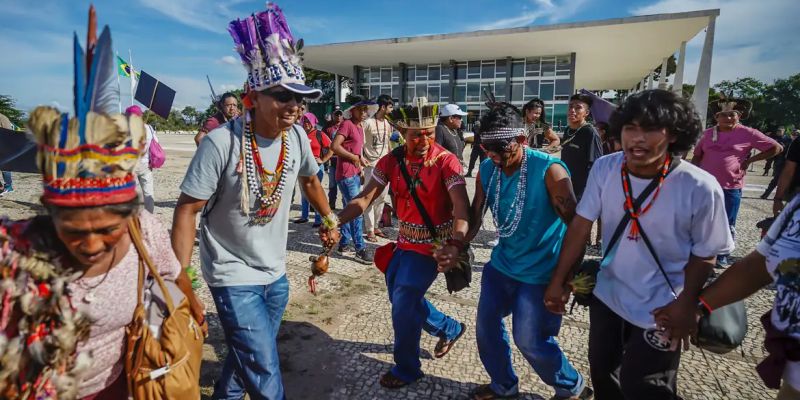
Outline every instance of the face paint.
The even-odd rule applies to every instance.
[[[432,130],[417,131],[409,131],[406,136],[406,150],[408,158],[415,159],[424,158],[431,147],[434,143],[434,138],[432,134]]]

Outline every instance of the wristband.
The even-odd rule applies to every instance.
[[[322,218],[322,223],[324,227],[328,230],[333,230],[337,228],[339,224],[339,220],[336,214],[332,212],[331,213],[323,217]]]
[[[455,239],[451,238],[446,241],[446,245],[452,246],[456,247],[460,251],[464,250],[467,246],[467,243],[462,240]]]
[[[701,305],[702,305],[703,313],[706,316],[710,315],[713,311],[713,310],[709,305],[703,298],[702,296],[699,296],[698,299]]]

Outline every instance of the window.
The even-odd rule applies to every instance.
[[[419,84],[420,83],[416,84],[416,97],[427,97],[427,84],[423,83]]]
[[[448,65],[443,65],[441,69],[441,74],[440,79],[443,80],[449,80],[450,78],[450,74],[451,68],[450,64],[446,64]]]
[[[455,99],[454,99],[456,103],[462,103],[466,102],[467,85],[465,84],[460,84],[456,86],[455,91]]]
[[[384,95],[385,94],[391,96],[392,96],[392,86],[386,85],[382,85],[384,86],[380,86],[380,95]]]
[[[552,101],[554,98],[554,84],[551,80],[550,82],[542,82],[540,88],[540,98],[545,101]]]
[[[487,62],[483,61],[485,62],[482,62],[481,74],[481,78],[484,79],[494,79],[495,77],[495,65],[494,61]]]
[[[400,69],[397,67],[393,67],[391,71],[392,71],[392,82],[399,82]]]
[[[503,79],[506,78],[507,72],[507,60],[503,59],[504,60],[497,60],[496,65],[495,78],[499,78]]]
[[[430,65],[428,68],[428,80],[437,81],[441,79],[441,66],[439,65]]]
[[[541,76],[546,77],[550,77],[555,76],[555,60],[553,59],[543,59],[541,65]]]
[[[497,100],[501,101],[505,101],[506,99],[506,84],[504,81],[500,81],[495,83],[495,91],[494,93]]]
[[[571,83],[569,79],[559,79],[555,81],[555,100],[568,100],[568,98],[572,93],[572,87]]]
[[[492,82],[483,82],[481,85],[480,95],[479,93],[480,98],[479,101],[485,98],[484,93],[488,93],[495,94],[496,96],[495,89],[495,84]]]
[[[451,87],[449,83],[441,83],[440,101],[445,102],[449,101],[450,100],[451,92],[450,94]]]
[[[541,66],[540,59],[541,58],[536,57],[532,58],[528,58],[526,61],[526,76],[531,77],[536,77],[540,76],[540,70]]]
[[[380,82],[385,83],[391,82],[391,78],[392,72],[391,68],[382,68],[380,71]]]
[[[380,82],[381,78],[380,73],[380,69],[376,68],[370,68],[370,78],[369,82],[372,83],[376,83]]]
[[[523,100],[523,84],[521,83],[512,83],[511,96],[512,103],[513,102],[522,102]]]
[[[439,102],[440,100],[440,88],[437,86],[429,86],[428,89],[428,101],[431,102]]]
[[[371,85],[370,88],[369,93],[369,97],[375,98],[381,94],[380,92],[380,88],[382,88],[378,85]]]
[[[523,101],[527,101],[534,98],[539,96],[539,80],[526,80],[524,83],[525,88]]]
[[[515,60],[512,64],[512,78],[520,78],[524,76],[525,72],[525,61],[523,60]]]
[[[571,57],[561,56],[556,58],[556,76],[569,76],[571,71]]]
[[[471,82],[467,84],[467,89],[466,102],[473,102],[480,101],[480,84],[477,82]]]
[[[416,95],[415,86],[413,85],[407,85],[406,87],[405,96],[403,100],[404,103],[409,104],[413,101],[413,99]]]
[[[470,79],[476,79],[480,78],[481,74],[481,70],[480,72],[481,66],[480,61],[469,61],[468,64],[467,78]]]
[[[423,65],[417,65],[416,70],[416,81],[426,81],[428,77],[428,75],[427,66]]]
[[[406,74],[405,81],[410,82],[412,82],[416,80],[416,70],[415,66],[408,66],[406,69]]]
[[[567,122],[567,104],[555,104],[553,108],[553,112],[549,115],[552,115],[552,125],[560,128],[561,127],[566,126]]]
[[[365,97],[370,97],[370,91],[369,86],[361,86],[359,90],[359,94]]]
[[[391,86],[391,95],[393,98],[394,99],[400,99],[401,95],[400,86],[401,85],[395,84]]]
[[[466,79],[467,75],[467,64],[465,63],[458,63],[456,66],[456,79],[458,80],[462,80]]]

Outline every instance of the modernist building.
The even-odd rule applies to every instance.
[[[676,88],[682,87],[686,43],[703,30],[707,31],[695,93],[706,93],[709,82],[714,25],[720,10],[716,9],[682,13],[632,17],[598,21],[447,34],[372,40],[311,46],[305,47],[305,64],[312,68],[352,78],[357,92],[374,97],[380,94],[389,94],[401,103],[407,103],[417,96],[426,96],[430,101],[442,103],[457,103],[477,116],[485,109],[483,91],[492,91],[499,100],[506,100],[520,106],[529,100],[537,97],[546,101],[548,118],[553,125],[565,124],[568,98],[579,89],[596,90],[643,89],[657,86],[668,87],[665,79],[655,83],[651,72],[678,51],[678,69],[673,80]],[[699,109],[706,109],[707,95],[694,100]]]

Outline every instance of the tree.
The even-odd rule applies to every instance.
[[[194,126],[198,124],[198,120],[200,116],[199,112],[192,106],[186,106],[181,112],[182,115],[187,124]]]
[[[15,125],[19,127],[23,126],[27,119],[24,112],[16,108],[16,102],[11,96],[7,95],[0,95],[0,114],[2,114],[9,118],[10,121]]]
[[[674,74],[677,69],[677,63],[674,54],[668,58],[667,63],[667,77]],[[661,70],[662,66],[660,64],[654,71],[653,80],[657,81],[661,75]]]

